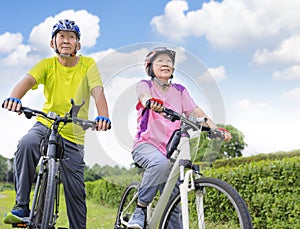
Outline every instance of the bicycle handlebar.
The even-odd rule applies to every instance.
[[[179,120],[184,123],[188,125],[195,130],[200,129],[202,130],[200,131],[204,131],[208,132],[208,137],[214,139],[224,139],[224,133],[221,131],[217,129],[211,129],[210,127],[202,125],[207,121],[207,118],[205,117],[199,119],[198,117],[195,121],[193,120],[188,119],[181,114],[174,111],[168,108],[164,107],[162,112],[165,114],[164,117],[172,121],[173,122],[177,120]]]
[[[83,130],[86,130],[90,128],[93,130],[97,128],[97,126],[96,121],[93,121],[80,119],[76,117],[71,117],[70,113],[68,113],[63,117],[61,117],[52,112],[49,112],[47,115],[45,112],[33,109],[26,107],[21,107],[20,110],[20,112],[24,113],[25,117],[29,119],[30,119],[34,116],[41,116],[49,120],[51,120],[59,124],[60,123],[71,123],[71,122],[82,127]]]

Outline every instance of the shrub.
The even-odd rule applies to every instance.
[[[203,171],[205,175],[221,179],[232,185],[240,194],[244,199],[248,207],[253,220],[254,228],[270,228],[274,229],[295,228],[300,228],[300,163],[300,150],[289,153],[280,152],[274,155],[258,155],[247,158],[237,158],[220,161],[212,168],[208,168]],[[86,182],[87,197],[103,204],[107,204],[113,207],[117,207],[121,198],[125,186],[134,180],[139,180],[141,176],[131,176],[119,177],[111,177],[94,182]]]

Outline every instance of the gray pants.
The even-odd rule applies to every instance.
[[[145,169],[143,176],[142,181],[139,192],[139,203],[144,204],[142,205],[146,205],[150,204],[158,191],[162,192],[170,171],[169,168],[169,160],[155,147],[149,144],[145,143],[138,146],[132,153],[133,159],[137,164]]]
[[[85,164],[83,158],[84,150],[82,145],[78,145],[63,138],[64,152],[64,158],[61,162],[61,176],[64,187],[65,196],[70,229],[82,229],[86,228],[86,210],[84,176],[84,170]],[[25,205],[30,202],[30,193],[37,165],[41,156],[40,151],[40,144],[48,129],[48,128],[41,123],[37,122],[19,142],[15,153],[14,168],[14,174],[16,194],[16,204]]]
[[[144,205],[149,205],[152,201],[158,191],[162,193],[164,187],[168,177],[170,170],[169,160],[155,147],[150,144],[145,143],[138,146],[132,153],[133,159],[137,164],[145,169],[143,176],[141,185],[139,191],[138,202]],[[181,209],[177,209],[172,213],[167,229],[182,229],[181,216]],[[173,191],[172,196],[179,190],[178,182]]]

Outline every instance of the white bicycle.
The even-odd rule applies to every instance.
[[[145,224],[145,228],[150,229],[160,229],[175,228],[168,225],[172,218],[172,215],[176,214],[180,216],[176,228],[182,228],[186,229],[193,228],[205,229],[216,228],[228,228],[232,229],[236,228],[249,229],[253,228],[250,214],[244,200],[232,186],[222,180],[210,177],[206,177],[200,173],[198,165],[192,163],[191,156],[191,139],[196,136],[197,142],[197,146],[192,148],[197,148],[199,144],[200,140],[201,131],[207,131],[210,138],[223,138],[223,133],[217,130],[213,130],[203,125],[207,119],[199,119],[192,121],[186,118],[182,115],[167,108],[164,108],[164,113],[166,118],[172,121],[181,120],[181,128],[174,132],[167,146],[167,155],[170,160],[170,164],[172,168],[162,194],[156,198],[147,208],[147,218]],[[140,182],[133,182],[126,187],[120,202],[114,227],[114,229],[123,229],[128,228],[127,224],[136,207]],[[179,189],[173,193],[176,183],[179,183]]]

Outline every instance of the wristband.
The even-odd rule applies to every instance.
[[[111,122],[109,118],[102,116],[97,116],[95,120],[96,122],[97,120],[97,122],[101,120],[101,121],[105,121],[110,124]]]
[[[16,98],[13,98],[11,97],[6,99],[8,102],[12,100],[12,102],[16,102],[18,105],[19,103],[22,104],[20,99]]]
[[[163,101],[159,99],[155,98],[150,98],[150,101],[155,102],[160,105],[163,106]]]
[[[17,104],[21,104],[22,106],[21,100],[17,98],[10,97],[10,98],[5,99],[3,103],[2,104],[2,108],[4,108],[4,105],[6,101],[8,102],[12,101],[13,103],[16,102]]]

